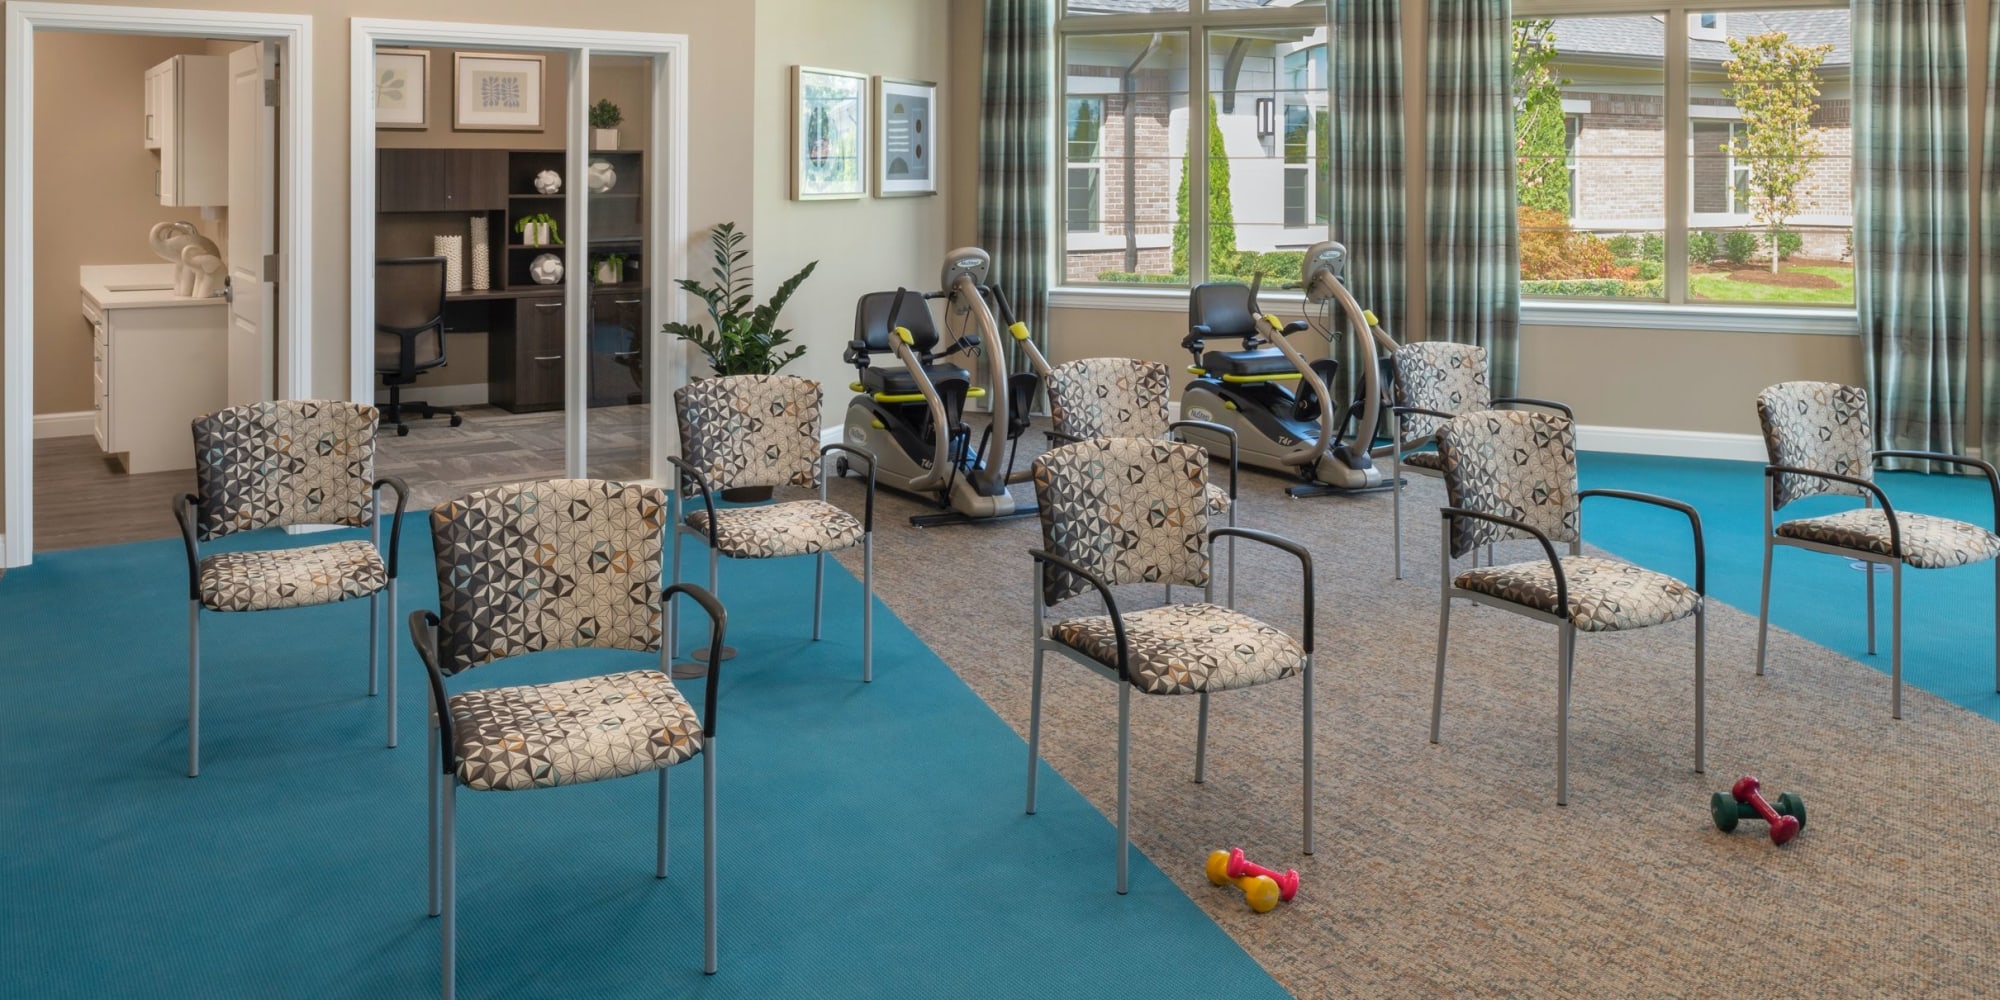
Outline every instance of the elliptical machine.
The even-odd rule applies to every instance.
[[[1304,480],[1286,491],[1292,498],[1371,492],[1392,488],[1373,459],[1386,454],[1391,446],[1374,446],[1385,413],[1384,396],[1397,343],[1379,328],[1373,313],[1361,308],[1341,280],[1347,251],[1337,242],[1323,241],[1309,249],[1301,271],[1308,303],[1320,307],[1319,322],[1296,321],[1288,324],[1261,312],[1257,303],[1261,274],[1249,285],[1214,283],[1195,287],[1190,299],[1190,332],[1181,343],[1195,358],[1190,370],[1197,377],[1184,388],[1181,413],[1186,419],[1217,422],[1236,430],[1242,463]],[[1311,328],[1332,342],[1334,334],[1325,316],[1331,302],[1343,310],[1354,332],[1356,355],[1363,360],[1349,401],[1337,418],[1330,387],[1338,375],[1338,360],[1308,361],[1288,338]],[[1203,351],[1208,339],[1240,339],[1243,348],[1235,351]],[[1187,437],[1200,440],[1199,430],[1189,430]]]
[[[859,374],[845,420],[844,440],[876,455],[878,485],[932,502],[947,511],[910,518],[917,527],[1016,517],[1037,513],[1034,505],[1018,506],[1007,487],[1029,476],[1012,472],[1012,448],[1006,468],[1000,467],[993,435],[997,427],[1008,444],[1014,444],[1029,425],[1029,409],[1041,378],[1036,372],[1008,373],[1005,341],[988,300],[1010,315],[1010,331],[1016,339],[1026,338],[998,291],[985,285],[991,256],[976,247],[951,251],[944,262],[940,292],[922,293],[905,289],[864,294],[857,303],[855,335],[843,357]],[[976,323],[978,328],[943,346],[928,301],[944,299],[946,316]],[[964,414],[967,399],[990,398],[991,420],[975,448]],[[947,356],[977,347],[981,357],[985,386],[974,386],[970,371],[946,361]],[[894,354],[902,368],[875,367],[872,363],[875,354]],[[835,468],[844,477],[848,464],[840,458]]]

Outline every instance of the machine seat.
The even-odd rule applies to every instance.
[[[916,378],[908,369],[900,367],[890,368],[870,367],[863,370],[861,381],[866,391],[872,394],[913,395],[920,392]],[[965,368],[949,365],[934,365],[925,367],[925,374],[934,385],[947,379],[971,380],[970,374]]]
[[[1277,347],[1245,351],[1210,351],[1204,354],[1201,365],[1209,375],[1220,377],[1225,375],[1246,376],[1259,376],[1297,374],[1297,368]]]

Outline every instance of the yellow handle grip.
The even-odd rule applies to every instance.
[[[1363,318],[1370,327],[1379,326],[1379,318],[1370,310],[1363,309]]]
[[[1031,335],[1029,330],[1024,322],[1016,321],[1009,329],[1010,334],[1018,341],[1025,341],[1029,339]]]
[[[906,327],[899,326],[894,329],[895,335],[906,344],[913,346],[914,342],[912,334]]]
[[[1284,324],[1282,320],[1276,316],[1266,313],[1263,317],[1273,329],[1282,332],[1284,328]]]

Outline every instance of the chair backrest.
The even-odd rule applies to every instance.
[[[1163,437],[1167,434],[1169,377],[1165,364],[1128,358],[1094,358],[1067,362],[1050,370],[1047,388],[1054,431],[1075,439],[1106,437]]]
[[[1206,337],[1239,338],[1262,334],[1252,311],[1251,286],[1230,282],[1216,282],[1197,285],[1190,293],[1189,318],[1190,326],[1207,326]]]
[[[439,585],[439,669],[447,675],[513,656],[550,649],[589,647],[658,652],[662,639],[661,559],[666,497],[658,488],[590,480],[550,480],[486,488],[436,506],[430,516]]]
[[[1574,429],[1569,418],[1534,411],[1486,410],[1464,414],[1441,424],[1436,435],[1450,505],[1520,521],[1538,529],[1558,544],[1580,540],[1580,507]],[[1460,557],[1480,545],[1513,538],[1528,538],[1527,534],[1482,520],[1459,518],[1453,524],[1451,554]]]
[[[1394,397],[1397,404],[1456,414],[1488,409],[1492,399],[1488,381],[1487,351],[1484,347],[1440,341],[1404,343],[1394,351]],[[1435,434],[1443,419],[1412,413],[1402,418],[1404,441],[1418,440]]]
[[[445,257],[378,258],[375,269],[375,316],[378,370],[400,369],[401,346],[406,339],[413,343],[412,368],[433,367],[444,359],[443,319],[446,290],[446,261]]]
[[[821,389],[816,381],[789,375],[739,375],[714,377],[692,382],[674,391],[674,400],[685,460],[704,474],[713,489],[759,486],[818,487],[822,471],[819,449]]]
[[[1773,385],[1759,393],[1756,404],[1770,464],[1803,468],[1873,481],[1872,435],[1866,390],[1833,382],[1792,381]],[[1821,494],[1868,496],[1862,488],[1812,477],[1780,474],[1776,482],[1775,510],[1803,497]]]
[[[1207,453],[1195,445],[1152,438],[1101,438],[1054,448],[1034,461],[1033,475],[1046,549],[1094,573],[1110,585],[1141,582],[1206,586],[1210,571],[1207,537]],[[1042,573],[1043,603],[1052,605],[1091,589],[1089,583],[1066,571],[1045,564]]]
[[[285,400],[232,406],[192,421],[195,448],[199,539],[208,540],[237,532],[290,524],[367,525],[370,519],[378,412],[373,406],[345,401]]]
[[[892,291],[881,291],[863,294],[857,302],[854,340],[865,344],[869,353],[884,353],[892,351],[889,318],[898,293]],[[896,323],[911,332],[913,351],[922,355],[935,349],[940,341],[929,304],[920,292],[904,290],[902,308],[896,312]]]

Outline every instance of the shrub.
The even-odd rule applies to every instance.
[[[1523,296],[1549,296],[1617,298],[1659,298],[1663,296],[1663,281],[1655,280],[1628,281],[1611,278],[1594,279],[1542,280],[1522,280],[1519,290]]]
[[[1788,260],[1801,250],[1803,246],[1803,235],[1783,228],[1766,237],[1766,249],[1771,245],[1771,241],[1774,237],[1780,260]]]
[[[1759,249],[1759,240],[1755,233],[1741,230],[1728,232],[1722,243],[1722,253],[1731,265],[1741,266],[1749,262]]]
[[[1246,283],[1256,274],[1262,273],[1266,287],[1297,287],[1300,283],[1305,254],[1301,251],[1276,251],[1270,252],[1240,251],[1236,271]],[[1219,276],[1211,280],[1231,280]]]
[[[1555,280],[1610,277],[1616,266],[1615,256],[1605,241],[1592,235],[1571,232],[1566,216],[1562,213],[1522,206],[1517,209],[1521,273],[1525,280]]]
[[[1615,257],[1623,259],[1633,258],[1639,255],[1640,247],[1638,238],[1629,234],[1622,234],[1607,239],[1606,244]]]
[[[1652,262],[1664,263],[1665,257],[1665,241],[1662,235],[1654,233],[1648,233],[1643,235],[1639,257]]]
[[[1187,285],[1187,276],[1183,274],[1160,274],[1113,271],[1099,272],[1096,277],[1099,282],[1110,283]]]
[[[1636,276],[1643,281],[1653,281],[1662,279],[1664,272],[1664,264],[1658,261],[1644,260],[1639,263]]]
[[[1697,231],[1690,234],[1688,244],[1689,260],[1690,264],[1706,264],[1715,259],[1719,251],[1719,247],[1715,234],[1705,231]]]

